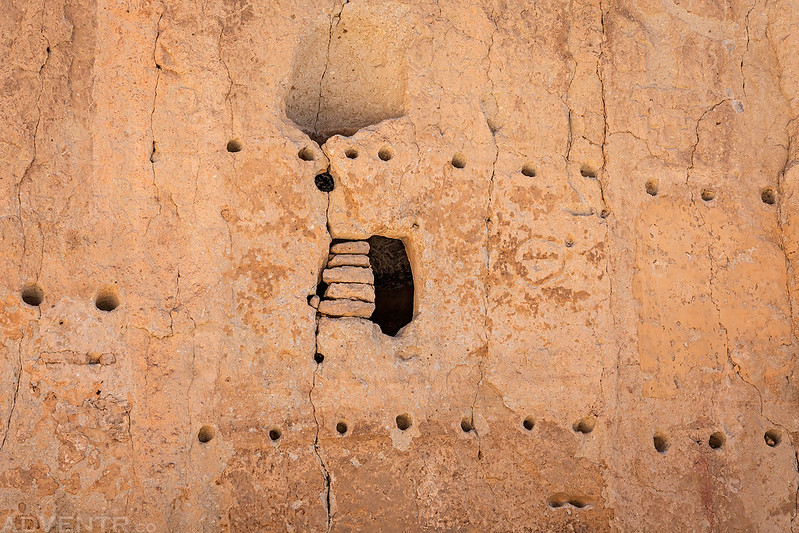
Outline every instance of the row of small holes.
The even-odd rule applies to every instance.
[[[198,433],[198,441],[202,443],[206,443],[213,439],[215,435],[214,427],[206,425],[201,427]],[[412,426],[412,419],[408,414],[404,413],[397,416],[395,420],[397,428],[404,432]],[[336,425],[336,431],[342,436],[346,434],[349,429],[348,424],[344,421],[339,421]],[[269,436],[272,441],[278,441],[281,437],[283,432],[278,428],[272,428],[269,432]]]
[[[761,199],[763,203],[770,205],[776,204],[776,190],[771,187],[767,187],[761,190]],[[645,189],[646,193],[652,196],[657,196],[659,189],[659,183],[657,179],[648,179],[645,184]],[[702,200],[706,202],[712,201],[715,197],[716,193],[711,189],[702,189],[701,196]]]
[[[112,289],[105,288],[100,290],[95,300],[95,304],[96,308],[102,311],[108,312],[112,311],[118,307],[120,302],[118,296]],[[21,291],[21,298],[23,302],[31,306],[38,307],[43,302],[44,292],[40,285],[34,283],[24,285]]]
[[[657,431],[653,436],[653,444],[656,451],[664,455],[670,446],[669,438]],[[593,430],[595,422],[593,418],[587,417],[575,423],[573,429],[578,432],[589,433]],[[778,430],[770,429],[764,435],[764,440],[768,446],[775,447],[781,443],[782,435]],[[715,432],[709,437],[708,444],[712,449],[721,449],[727,440],[722,432]],[[199,442],[206,443],[213,439],[215,435],[214,427],[206,425],[200,428],[198,435]],[[397,416],[395,420],[398,429],[405,431],[412,426],[412,419],[406,412]],[[461,422],[461,429],[467,433],[474,430],[473,423],[470,418],[464,417]],[[349,431],[348,424],[344,421],[339,421],[336,425],[336,431],[343,436]],[[526,417],[521,425],[528,431],[532,431],[536,421],[531,417]],[[269,436],[272,441],[278,441],[282,435],[281,429],[273,428],[269,432]],[[585,423],[590,420],[590,424]]]

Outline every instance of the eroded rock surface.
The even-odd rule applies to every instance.
[[[8,0],[0,5],[0,243],[0,530],[52,530],[58,519],[93,521],[95,530],[114,531],[439,531],[796,531],[797,521],[799,258],[799,9],[795,1],[472,1],[84,2]]]

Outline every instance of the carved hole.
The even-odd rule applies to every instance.
[[[452,166],[458,169],[463,169],[466,165],[466,159],[465,155],[459,152],[454,155],[451,161]]]
[[[241,151],[243,147],[242,142],[236,139],[232,139],[228,141],[226,148],[228,152],[232,153],[236,153]]]
[[[781,433],[775,429],[769,429],[764,435],[764,439],[767,445],[771,447],[775,447],[779,445],[781,441],[782,437]]]
[[[357,149],[355,148],[350,148],[345,151],[345,156],[350,159],[355,159],[358,157],[359,153]]]
[[[574,423],[572,427],[575,432],[579,432],[585,434],[591,433],[594,429],[596,424],[596,418],[592,416],[587,416]]]
[[[403,431],[407,430],[411,427],[412,423],[411,417],[408,414],[404,413],[396,416],[396,424],[397,428]]]
[[[323,354],[317,352],[314,356],[314,360],[317,364],[321,364],[324,361],[325,357]]]
[[[598,170],[594,167],[588,164],[583,164],[580,170],[581,176],[588,178],[596,178],[597,176]]]
[[[535,423],[535,419],[531,416],[529,416],[524,419],[522,424],[524,428],[528,431],[531,431],[534,427]]]
[[[388,161],[392,159],[393,155],[393,150],[389,147],[382,147],[378,152],[378,157],[383,161]]]
[[[29,283],[24,285],[21,291],[21,298],[23,302],[31,306],[38,306],[42,303],[44,294],[42,287],[35,283]]]
[[[336,430],[340,435],[344,435],[347,433],[348,429],[348,424],[344,421],[339,421],[336,425]]]
[[[201,427],[198,433],[198,441],[201,443],[206,443],[210,441],[214,438],[215,434],[215,430],[212,426],[206,425]]]
[[[109,312],[115,310],[119,305],[119,298],[116,290],[112,287],[108,286],[109,287],[103,287],[97,294],[95,301],[95,305],[98,310]]]
[[[380,326],[382,332],[387,335],[394,336],[413,319],[414,303],[414,288],[413,275],[404,244],[401,240],[388,238],[380,236],[373,236],[368,239],[370,249],[368,254],[374,277],[375,301],[375,309],[370,319]]]
[[[646,181],[645,186],[646,193],[652,196],[657,196],[659,189],[659,180],[656,178],[651,178]]]
[[[765,187],[761,192],[761,199],[763,203],[770,205],[776,204],[776,190],[771,187]]]
[[[714,200],[716,194],[714,190],[707,188],[706,188],[701,191],[701,197],[703,201],[708,202]]]
[[[660,432],[656,432],[653,436],[653,445],[657,452],[663,454],[667,451],[670,446],[669,440],[665,435]]]
[[[316,176],[314,181],[317,188],[321,191],[327,193],[331,192],[335,187],[335,183],[333,178],[329,172],[324,172],[317,175]]]
[[[726,438],[723,433],[719,432],[714,432],[710,437],[708,442],[709,446],[713,449],[719,449],[725,444]]]
[[[313,161],[315,158],[315,154],[312,149],[308,147],[304,147],[298,151],[298,157],[304,161]]]
[[[461,420],[460,426],[463,432],[467,433],[472,431],[474,429],[473,426],[472,422],[469,418],[465,417]]]
[[[530,163],[526,163],[528,164],[524,164],[521,170],[522,174],[527,177],[536,177],[537,173],[535,167]]]
[[[269,437],[272,441],[276,441],[280,439],[282,435],[281,429],[277,428],[271,428],[269,432]]]

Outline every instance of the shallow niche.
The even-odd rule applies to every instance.
[[[384,334],[394,336],[413,319],[414,307],[414,278],[404,243],[400,240],[381,236],[373,236],[366,240],[349,240],[335,239],[331,244],[330,253],[315,294],[319,299],[317,310],[320,315],[336,318],[352,317],[367,318],[378,325]]]
[[[390,118],[402,117],[405,113],[406,73],[405,57],[408,44],[408,8],[396,2],[386,2],[376,6],[345,4],[332,21],[325,17],[309,29],[296,48],[289,88],[286,101],[286,115],[306,134],[321,145],[330,137],[337,134],[348,136],[363,128]]]

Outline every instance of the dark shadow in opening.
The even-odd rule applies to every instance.
[[[400,329],[412,321],[413,316],[414,294],[414,287],[412,271],[403,242],[399,240],[378,236],[373,236],[368,239],[370,245],[369,258],[374,275],[375,297],[375,310],[370,319],[380,326],[382,332],[387,335],[395,336]]]

